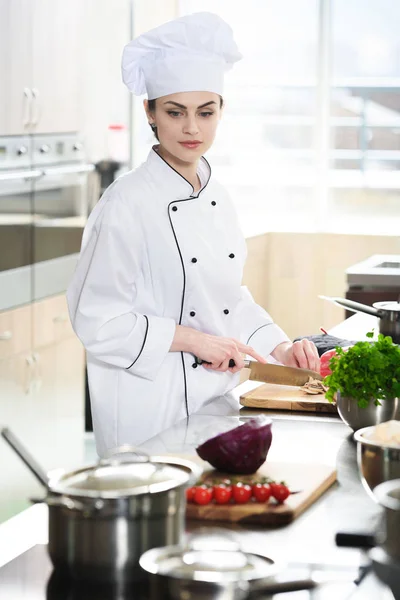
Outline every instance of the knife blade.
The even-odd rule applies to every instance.
[[[255,361],[245,360],[245,368],[250,368],[250,373],[249,380],[291,386],[301,386],[308,382],[310,377],[321,381],[323,378],[319,373],[312,370],[305,369],[272,364],[265,364]]]
[[[255,361],[245,360],[244,368],[250,369],[249,379],[253,381],[293,386],[301,386],[308,382],[310,377],[321,381],[324,378],[319,373],[312,370],[304,369],[272,364],[265,364]],[[207,361],[196,358],[196,362],[200,365]],[[229,363],[230,367],[236,366],[232,358]]]

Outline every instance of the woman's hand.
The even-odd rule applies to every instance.
[[[184,351],[189,352],[203,361],[202,366],[207,369],[218,371],[228,371],[235,373],[241,370],[244,366],[244,361],[242,354],[248,355],[262,363],[267,363],[266,359],[257,353],[252,347],[248,346],[233,338],[228,338],[207,334],[194,329],[177,325],[176,332],[170,351]],[[235,363],[235,367],[229,367],[229,362],[232,358]]]
[[[276,360],[287,366],[294,367],[298,367],[320,372],[320,361],[317,349],[314,343],[307,339],[303,339],[293,343],[289,342],[284,342],[278,345],[271,354]]]

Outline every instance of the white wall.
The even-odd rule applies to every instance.
[[[85,4],[84,17],[84,28],[85,46],[80,67],[81,71],[80,113],[81,131],[85,138],[89,159],[94,162],[107,157],[107,133],[108,125],[112,123],[121,123],[128,127],[129,123],[129,93],[122,82],[120,65],[123,47],[130,40],[130,0],[84,0]]]

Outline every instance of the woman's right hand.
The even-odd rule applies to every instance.
[[[185,326],[177,325],[174,338],[169,351],[173,352],[181,351],[191,353],[197,358],[202,360],[202,366],[207,369],[218,371],[228,371],[235,373],[241,370],[244,366],[244,361],[242,354],[251,356],[255,360],[265,364],[267,362],[265,358],[260,355],[250,346],[244,344],[233,338],[229,338],[207,334]],[[229,361],[233,359],[235,363],[235,367],[229,367]]]

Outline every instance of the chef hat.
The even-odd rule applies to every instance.
[[[174,93],[190,91],[208,91],[222,95],[224,72],[230,69],[242,57],[238,50],[229,25],[220,17],[212,13],[201,12],[185,16],[166,23],[138,37],[124,47],[122,59],[122,76],[124,82],[133,94],[142,95],[147,93],[148,99],[153,99]]]

